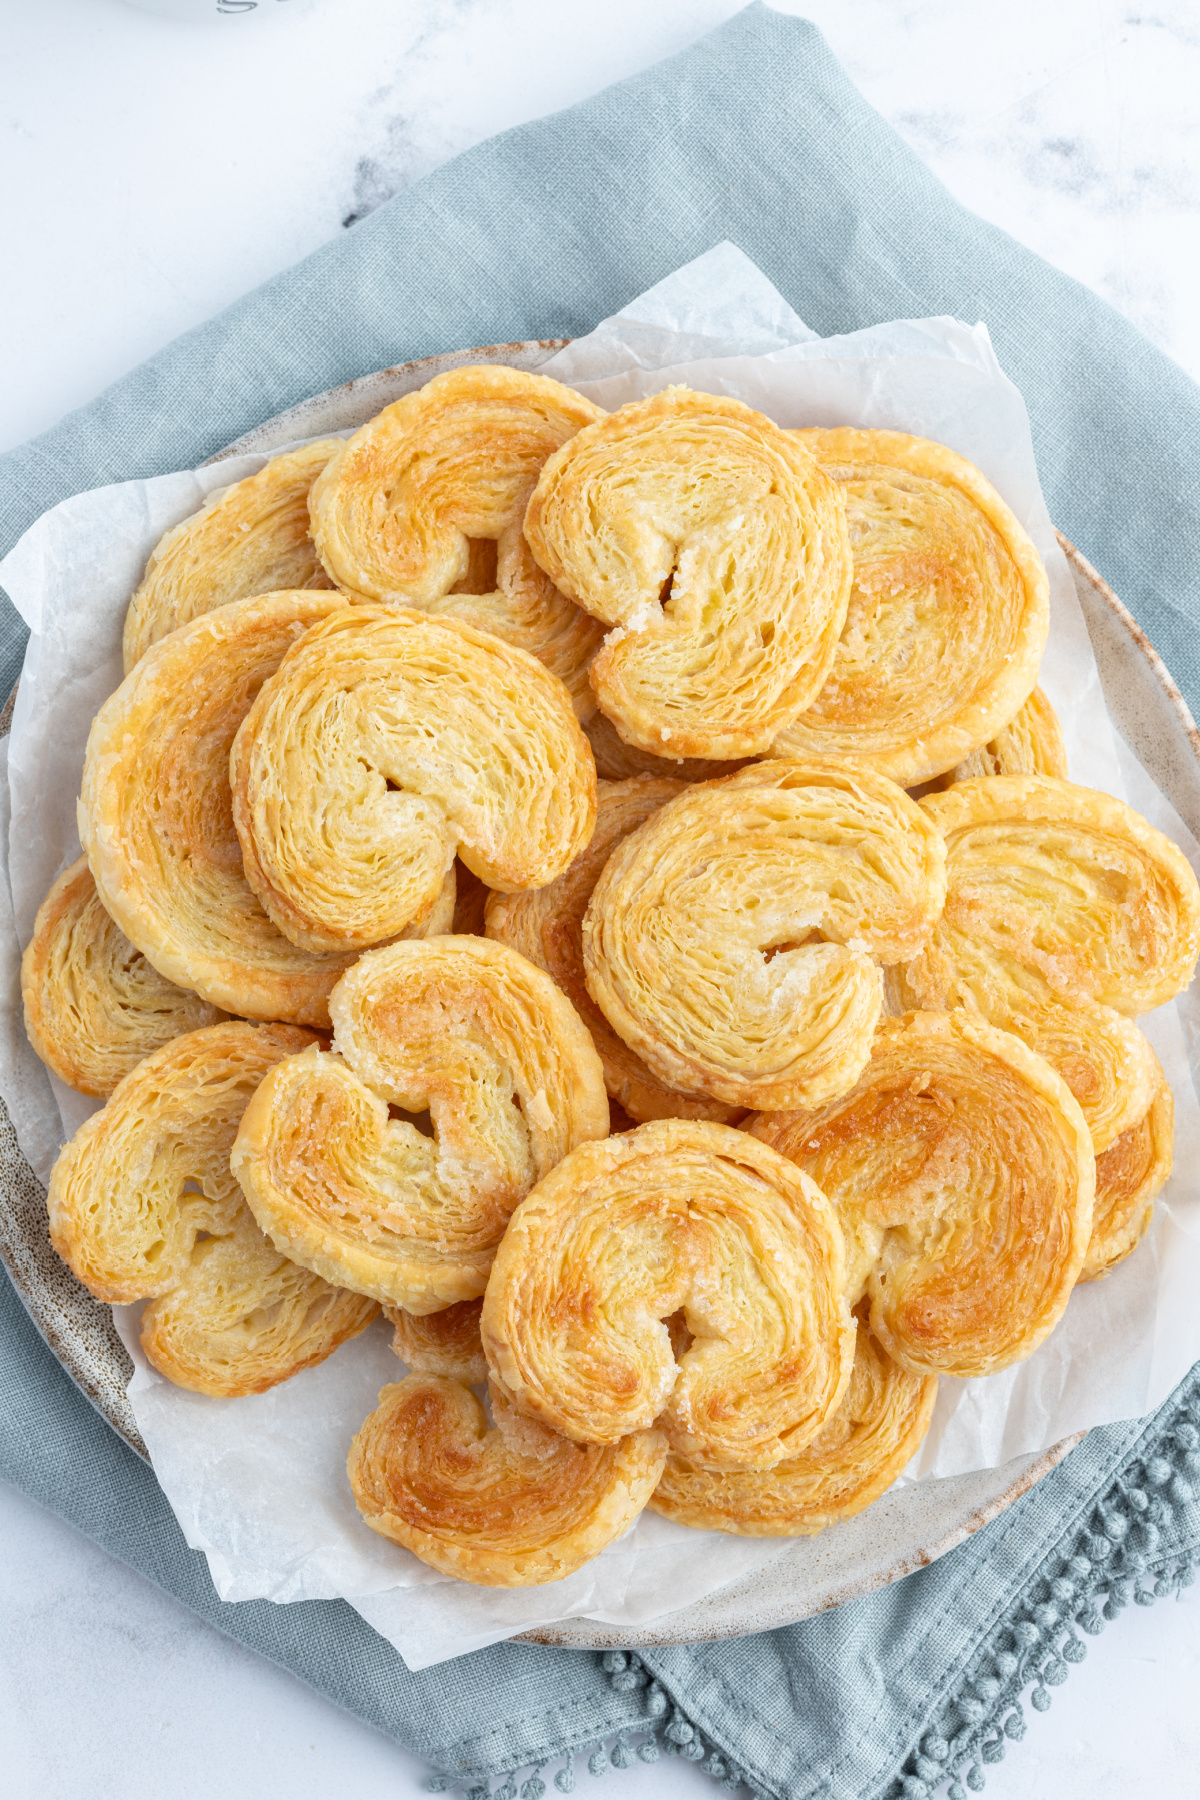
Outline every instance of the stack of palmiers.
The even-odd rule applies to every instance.
[[[407,1370],[354,1438],[348,1474],[366,1523],[450,1575],[503,1587],[565,1577],[622,1533],[646,1505],[703,1529],[767,1535],[811,1534],[870,1505],[911,1459],[930,1423],[939,1375],[988,1376],[1031,1354],[1057,1324],[1077,1281],[1105,1274],[1138,1243],[1171,1165],[1172,1095],[1136,1020],[1187,985],[1200,950],[1200,892],[1180,852],[1122,803],[1069,782],[1054,712],[1035,685],[1049,622],[1046,574],[1027,534],[979,472],[946,448],[894,432],[782,430],[740,402],[674,388],[609,415],[554,381],[501,368],[462,368],[395,403],[355,434],[279,457],[167,534],[128,609],[125,680],[94,721],[78,815],[85,855],[48,894],[23,966],[28,1033],[58,1077],[107,1102],[61,1153],[48,1194],[52,1241],[94,1295],[142,1301],[145,1353],[169,1379],[210,1396],[257,1393],[322,1359],[384,1309]]]

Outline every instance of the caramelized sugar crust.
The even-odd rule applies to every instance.
[[[825,683],[811,705],[775,739],[774,754],[847,757],[911,787],[956,765],[1007,724],[1032,691],[1049,629],[1049,589],[1045,570],[1034,544],[1009,508],[975,466],[943,445],[896,431],[808,429],[791,434],[811,451],[844,498],[853,557],[853,584],[846,618]]]
[[[1089,1248],[1096,1170],[1087,1123],[1063,1079],[1019,1040],[962,1011],[951,1014],[916,1014],[882,1021],[864,1070],[850,1093],[822,1108],[760,1116],[747,1129],[796,1163],[829,1195],[845,1234],[848,1290],[852,1303],[869,1300],[871,1327],[886,1354],[915,1374],[990,1375],[1030,1355],[1045,1340],[1065,1309]]]
[[[139,1063],[61,1152],[51,1176],[48,1197],[50,1232],[56,1250],[95,1297],[120,1304],[146,1298],[140,1337],[149,1360],[174,1383],[202,1393],[225,1397],[261,1392],[325,1357],[375,1317],[375,1302],[336,1289],[288,1260],[265,1238],[249,1212],[230,1168],[230,1151],[243,1110],[264,1075],[279,1061],[313,1042],[312,1034],[287,1026],[231,1021],[180,1036]]]

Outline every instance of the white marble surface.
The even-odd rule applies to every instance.
[[[42,429],[171,338],[340,230],[343,222],[485,135],[569,103],[671,52],[738,10],[727,0],[608,0],[600,8],[527,0],[324,0],[301,17],[263,6],[255,17],[196,29],[153,18],[112,0],[6,0],[0,71],[0,175],[7,279],[0,285],[0,449]],[[959,198],[1104,295],[1196,376],[1200,366],[1200,19],[1193,0],[1166,0],[1149,11],[1101,0],[1019,0],[987,9],[974,0],[814,0],[782,7],[817,20],[859,85]],[[335,1791],[417,1794],[423,1773],[413,1758],[216,1633],[13,1491],[0,1492],[0,1800],[95,1800],[155,1788],[179,1800],[203,1800],[236,1789],[301,1800]],[[1195,1792],[1199,1744],[1200,1604],[1194,1597],[1124,1614],[987,1782],[993,1800],[1087,1795],[1094,1800]],[[714,1792],[692,1767],[668,1762],[605,1779],[629,1799]]]

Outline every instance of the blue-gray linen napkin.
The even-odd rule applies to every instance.
[[[387,203],[319,252],[172,345],[59,426],[0,460],[0,556],[45,508],[82,489],[194,465],[250,427],[318,390],[405,359],[474,344],[581,333],[723,238],[742,246],[815,330],[830,335],[894,318],[947,314],[988,323],[1001,362],[1025,395],[1050,513],[1134,611],[1192,701],[1200,692],[1200,389],[1101,301],[957,205],[853,88],[813,26],[754,5],[682,54],[567,111],[483,143]],[[1200,1544],[1200,1380],[1194,1372],[1155,1417],[1099,1429],[1024,1498],[953,1553],[882,1592],[790,1627],[740,1640],[625,1655],[502,1644],[417,1674],[345,1604],[220,1604],[201,1557],[187,1548],[152,1475],[72,1386],[4,1281],[0,1283],[0,1473],[217,1625],[426,1757],[452,1784],[502,1800],[541,1800],[548,1782],[569,1793],[585,1764],[594,1775],[670,1752],[698,1761],[723,1784],[796,1800],[964,1794],[1026,1729],[1025,1705],[1041,1711],[1104,1620],[1186,1583]],[[0,597],[0,694],[18,674],[25,629]]]

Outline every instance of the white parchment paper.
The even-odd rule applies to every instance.
[[[579,1616],[630,1626],[683,1606],[782,1553],[782,1543],[692,1532],[647,1512],[619,1544],[567,1581],[523,1591],[481,1590],[439,1575],[361,1524],[344,1473],[350,1439],[399,1369],[383,1324],[268,1395],[215,1401],[173,1387],[148,1366],[137,1343],[137,1308],[114,1309],[135,1366],[129,1397],[159,1478],[190,1545],[205,1551],[217,1591],[225,1600],[346,1598],[417,1668],[543,1624]],[[998,366],[985,327],[946,319],[895,322],[841,337],[818,340],[742,252],[726,243],[685,267],[544,366],[609,409],[675,382],[744,399],[786,426],[852,424],[909,431],[947,443],[981,467],[1031,533],[1049,569],[1053,620],[1041,680],[1063,722],[1072,778],[1129,799],[1200,866],[1200,852],[1181,821],[1111,726],[1075,588],[1040,493],[1024,402]],[[32,629],[11,736],[0,763],[11,811],[6,841],[0,842],[0,981],[7,1004],[0,1036],[0,1086],[26,1157],[44,1180],[62,1143],[97,1105],[48,1076],[20,1027],[19,956],[52,878],[79,854],[74,812],[91,718],[121,678],[120,638],[126,604],[156,539],[220,488],[263,466],[259,454],[191,472],[99,489],[52,508],[0,565],[0,580]],[[1200,1355],[1200,1109],[1184,1044],[1200,1042],[1200,1006],[1190,994],[1143,1022],[1176,1093],[1176,1168],[1145,1244],[1107,1280],[1078,1289],[1058,1330],[1032,1359],[988,1381],[942,1381],[933,1428],[903,1483],[996,1466],[1093,1425],[1141,1414],[1159,1403]]]

